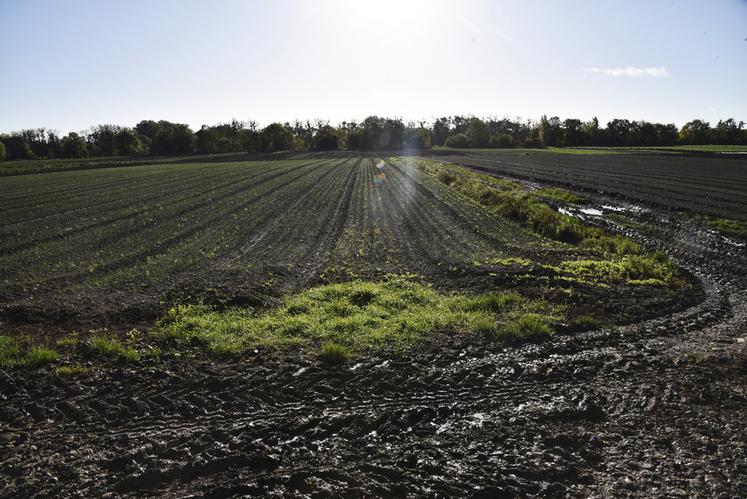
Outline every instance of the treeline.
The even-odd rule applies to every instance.
[[[442,117],[429,124],[372,116],[360,122],[342,122],[337,127],[320,120],[314,122],[274,123],[260,129],[255,122],[234,121],[193,131],[188,125],[163,121],[144,120],[132,128],[107,124],[95,126],[82,133],[72,132],[62,137],[45,128],[0,134],[0,159],[38,159],[149,155],[158,156],[244,152],[270,152],[288,150],[386,150],[419,149],[441,146],[469,148],[624,146],[658,146],[724,144],[732,145],[747,144],[747,133],[744,122],[731,119],[721,120],[713,127],[707,121],[693,120],[678,129],[675,125],[615,119],[602,126],[596,118],[589,121],[544,116],[538,120],[480,118],[468,116]]]

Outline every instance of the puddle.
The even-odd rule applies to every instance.
[[[579,211],[584,214],[589,215],[596,216],[600,216],[604,214],[601,210],[594,208],[581,208],[577,211]]]

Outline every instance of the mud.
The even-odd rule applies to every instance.
[[[342,368],[325,368],[299,354],[282,360],[259,351],[235,363],[197,363],[176,358],[102,370],[82,377],[60,377],[52,373],[0,373],[0,496],[208,496],[410,496],[458,495],[496,497],[535,496],[743,497],[747,495],[747,433],[743,424],[747,402],[747,261],[744,249],[728,244],[697,222],[650,206],[649,210],[624,214],[637,229],[626,228],[599,216],[597,223],[613,226],[652,248],[664,250],[701,282],[704,294],[684,310],[626,326],[561,335],[546,344],[506,347],[472,337],[442,336],[406,358],[368,358]],[[598,194],[594,203],[608,206],[615,201]]]

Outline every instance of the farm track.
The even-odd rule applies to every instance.
[[[744,497],[747,493],[747,434],[743,422],[747,399],[747,259],[744,252],[689,218],[644,203],[648,211],[622,212],[636,230],[599,221],[673,257],[703,285],[703,295],[683,310],[634,324],[557,337],[543,344],[508,347],[468,336],[438,336],[424,347],[400,358],[366,358],[340,369],[325,368],[300,354],[278,359],[260,352],[236,362],[198,362],[174,358],[100,370],[89,376],[65,378],[46,372],[0,374],[0,496],[145,496],[336,495],[359,496],[453,495],[482,496]],[[422,272],[440,282],[454,276],[437,264],[466,266],[477,251],[515,252],[515,246],[532,244],[533,236],[490,218],[489,214],[396,161],[380,170],[377,161],[365,158],[323,165],[287,193],[290,197],[246,226],[216,259],[189,268],[187,275],[200,276],[213,271],[223,278],[254,260],[268,261],[289,289],[311,285],[325,266],[347,263],[368,277],[396,269]],[[614,194],[583,193],[597,205],[619,203]],[[284,273],[279,272],[286,257],[301,263]],[[293,241],[299,247],[283,251],[284,241]]]
[[[692,211],[717,216],[747,220],[747,204],[743,203],[747,195],[747,160],[740,158],[711,158],[680,156],[651,155],[572,156],[536,154],[525,156],[465,153],[461,154],[434,154],[432,158],[461,164],[488,173],[518,177],[534,181],[590,190],[596,192],[616,193],[630,200],[651,203],[671,209]]]

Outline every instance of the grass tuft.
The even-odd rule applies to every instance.
[[[88,374],[92,372],[92,368],[78,364],[72,364],[74,365],[59,366],[56,370],[57,374],[61,376],[76,376],[81,375]]]
[[[347,347],[338,343],[326,343],[321,348],[319,352],[319,357],[324,364],[331,365],[341,365],[347,362],[350,357],[350,352]]]
[[[487,293],[473,298],[467,306],[468,310],[498,313],[504,312],[510,308],[523,302],[523,297],[519,294],[515,292],[505,292],[501,293]]]
[[[90,355],[97,357],[130,362],[136,362],[140,360],[141,356],[134,348],[123,345],[118,339],[102,335],[98,335],[91,338],[87,346],[87,350]]]
[[[58,359],[58,354],[55,350],[42,346],[32,346],[27,352],[24,358],[18,364],[30,368],[37,368],[56,362]]]
[[[546,318],[541,315],[533,313],[527,313],[510,322],[506,323],[499,327],[496,333],[496,338],[501,341],[507,342],[524,341],[538,342],[548,338],[554,333],[547,323]]]

